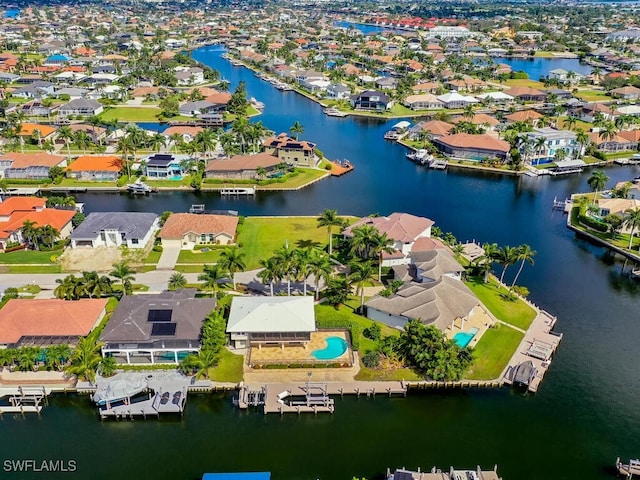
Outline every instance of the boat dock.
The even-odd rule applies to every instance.
[[[393,473],[387,468],[386,480],[393,480],[417,479],[422,480],[501,480],[497,473],[497,466],[494,465],[493,470],[482,470],[479,465],[474,469],[459,469],[452,467],[447,471],[443,471],[434,466],[430,471],[421,471],[420,469],[413,471],[402,468],[396,469]]]
[[[224,196],[239,196],[256,195],[256,186],[253,187],[227,187],[220,189],[220,194]]]
[[[332,161],[331,164],[331,172],[330,172],[332,176],[341,176],[352,171],[355,167],[347,160],[341,161],[343,162],[337,161]]]
[[[52,392],[43,386],[19,386],[15,388],[4,388],[0,389],[0,398],[4,398],[8,397],[9,405],[0,405],[0,414],[9,413],[40,413],[43,407],[47,402],[47,395]]]
[[[635,477],[640,477],[640,460],[636,459],[631,459],[628,464],[623,464],[620,459],[620,456],[616,460],[616,468],[619,474],[624,476],[627,479],[631,479]]]
[[[561,210],[565,213],[570,213],[572,208],[573,208],[573,200],[569,199],[567,199],[563,201],[557,200],[557,197],[554,197],[552,209],[555,210]]]
[[[435,160],[430,161],[428,165],[429,168],[432,169],[440,170],[444,170],[448,167],[448,162],[445,160],[437,160],[433,159]]]
[[[241,385],[238,396],[234,401],[235,405],[242,409],[253,407],[262,407],[264,414],[273,413],[312,413],[316,414],[324,412],[333,413],[335,408],[333,396],[351,395],[373,397],[380,394],[389,396],[396,395],[406,396],[407,386],[402,380],[393,382],[331,382],[327,383],[315,382],[266,384],[254,387],[245,384]]]

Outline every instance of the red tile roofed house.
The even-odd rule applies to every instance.
[[[200,132],[204,130],[204,127],[192,126],[179,126],[176,125],[166,128],[162,133],[163,137],[169,138],[173,135],[177,134],[182,136],[182,140],[186,143],[190,143],[196,136]]]
[[[49,138],[56,132],[56,128],[47,125],[43,125],[30,123],[22,123],[19,135],[25,137],[39,136],[40,140],[45,140]]]
[[[65,166],[65,156],[49,154],[44,152],[30,153],[8,152],[0,157],[0,171],[4,171],[4,177],[8,179],[47,179],[49,175],[49,168],[56,166]]]
[[[276,166],[283,162],[279,158],[267,153],[260,153],[252,155],[237,155],[229,159],[214,160],[210,161],[205,170],[205,178],[239,178],[252,179],[258,177],[258,169],[263,168],[267,174],[274,171]]]
[[[629,141],[634,142],[637,144],[640,143],[640,130],[626,130],[618,132],[618,136],[619,136]]]
[[[523,111],[518,111],[506,116],[505,115],[505,120],[509,123],[524,122],[529,123],[533,126],[537,125],[539,119],[543,118],[544,116],[533,110],[525,110]]]
[[[214,104],[214,105],[227,106],[232,97],[232,94],[228,92],[218,92],[213,94],[206,97],[205,100]]]
[[[513,97],[523,101],[528,101],[541,102],[545,101],[547,96],[545,92],[529,87],[514,87],[504,92],[505,93]]]
[[[206,244],[220,244],[225,245],[234,243],[237,229],[238,218],[234,216],[204,214],[174,213],[167,220],[157,236],[162,240],[163,247],[178,247],[184,249],[192,249],[195,245]]]
[[[74,345],[80,337],[86,336],[98,325],[105,315],[106,306],[108,299],[83,299],[72,301],[57,299],[11,299],[0,311],[0,347],[13,348],[32,345],[43,346],[62,344]]]
[[[67,167],[67,177],[85,181],[117,181],[122,167],[122,160],[120,156],[114,155],[85,155],[79,157]]]
[[[315,153],[315,144],[310,142],[292,139],[286,133],[282,133],[275,137],[271,137],[265,140],[263,144],[266,152],[278,157],[281,161],[293,166],[308,167],[315,167],[319,163],[320,159]]]
[[[449,134],[454,125],[450,123],[437,120],[433,120],[429,121],[425,121],[421,122],[410,130],[415,130],[420,127],[420,131],[429,135],[432,139],[441,137]]]
[[[50,225],[59,231],[59,239],[65,239],[70,235],[73,227],[71,221],[76,212],[73,210],[61,210],[46,208],[46,200],[41,198],[31,197],[10,197],[0,203],[0,249],[5,250],[9,246],[23,244],[24,240],[21,230],[24,223],[27,220],[35,223],[35,227],[40,227],[46,225]]]
[[[412,90],[417,93],[434,93],[439,89],[440,85],[436,83],[430,82],[425,82],[427,83],[422,83],[412,86]]]
[[[609,153],[623,151],[633,151],[637,150],[638,142],[618,134],[611,138],[605,136],[601,136],[601,132],[588,132],[587,134],[591,142],[598,150]]]
[[[351,225],[342,232],[344,237],[349,238],[353,236],[353,230],[358,227],[368,225],[375,227],[381,234],[385,234],[394,242],[393,246],[397,252],[383,257],[382,266],[388,266],[404,264],[408,263],[408,255],[411,251],[414,244],[418,239],[431,236],[431,228],[434,222],[428,218],[415,216],[411,214],[394,212],[387,217],[365,217]]]
[[[486,158],[497,158],[504,161],[507,157],[510,147],[509,143],[487,134],[475,135],[460,133],[439,138],[432,141],[440,152],[446,155],[454,157],[475,160],[482,160]]]
[[[601,114],[605,120],[613,120],[615,116],[614,111],[606,105],[599,103],[591,103],[583,106],[579,113],[579,119],[589,122],[593,122],[596,117],[597,112]]]

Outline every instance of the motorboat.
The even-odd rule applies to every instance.
[[[430,154],[428,150],[424,149],[419,149],[414,152],[409,153],[405,156],[409,159],[419,164],[423,165],[428,164],[435,158]]]
[[[150,193],[152,191],[152,187],[143,182],[139,179],[137,179],[136,182],[127,185],[127,189],[130,193],[137,194],[142,194],[142,195]]]
[[[105,389],[97,391],[93,396],[93,401],[98,405],[105,405],[108,403],[114,403],[128,399],[144,391],[148,386],[145,381],[134,382],[126,380],[117,380],[109,383]]]
[[[334,107],[328,107],[323,110],[323,113],[329,116],[338,117],[346,117],[348,114],[345,112],[343,112],[338,109]]]

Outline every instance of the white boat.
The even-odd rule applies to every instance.
[[[97,391],[93,396],[93,401],[98,405],[105,405],[108,403],[113,403],[127,399],[129,399],[148,388],[147,382],[143,381],[133,382],[125,380],[115,380],[117,381],[110,382],[104,390]]]
[[[264,103],[257,100],[253,97],[251,97],[250,102],[250,104],[254,107],[259,110],[263,110],[265,106]]]
[[[430,154],[428,150],[424,149],[419,149],[414,152],[409,153],[405,156],[409,159],[417,163],[422,165],[429,164],[435,158]]]
[[[340,110],[334,107],[328,107],[323,110],[323,111],[325,115],[336,117],[344,117],[348,116],[348,113],[340,111]]]
[[[411,123],[407,121],[401,121],[392,126],[391,129],[384,134],[384,139],[391,140],[395,141],[401,138],[405,134],[407,130],[411,125]]]
[[[228,195],[234,196],[249,195],[256,195],[256,187],[225,187],[220,190],[221,195],[225,196]]]
[[[136,182],[127,185],[127,189],[130,193],[137,194],[147,194],[152,191],[152,187],[143,182],[139,179],[137,179]]]

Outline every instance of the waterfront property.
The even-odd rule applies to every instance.
[[[580,157],[583,152],[583,145],[579,144],[576,139],[576,133],[568,130],[559,130],[549,127],[535,129],[531,132],[521,134],[530,140],[527,147],[523,146],[520,147],[523,158],[530,163],[534,165],[549,163],[555,161],[559,150],[563,150],[567,159]],[[532,155],[528,152],[533,151]]]
[[[196,245],[211,244],[227,245],[235,242],[236,232],[238,224],[238,216],[226,215],[186,213],[175,213],[169,216],[158,235],[162,242],[163,247],[172,247],[184,249],[193,249]]]
[[[434,140],[433,142],[440,152],[448,156],[459,158],[479,161],[488,158],[497,158],[504,161],[507,157],[510,147],[509,143],[503,140],[498,139],[493,136],[487,134],[477,135],[473,135],[465,133],[459,133],[442,137]]]
[[[101,355],[114,357],[118,363],[135,364],[177,363],[187,355],[199,352],[202,324],[215,307],[216,303],[215,299],[205,298],[195,298],[196,289],[184,289],[173,292],[166,291],[159,294],[139,295],[128,295],[123,297],[105,327],[100,339],[104,343]]]
[[[145,165],[145,175],[150,179],[173,179],[180,180],[186,172],[185,163],[191,158],[187,155],[177,155],[166,153],[155,153],[144,159]]]
[[[27,346],[34,346],[45,347],[58,344],[71,345],[76,344],[79,338],[87,335],[98,325],[105,315],[108,299],[83,299],[71,301],[59,299],[10,299],[0,311],[0,348],[15,348]]]
[[[296,167],[316,167],[321,159],[316,155],[315,150],[316,145],[313,143],[290,138],[287,134],[282,133],[277,136],[266,139],[263,143],[266,153],[276,156],[283,162]]]
[[[388,95],[382,92],[373,90],[367,90],[365,91],[351,96],[351,106],[356,110],[381,111],[385,111],[394,104]]]
[[[207,166],[204,173],[206,178],[245,179],[253,179],[258,177],[258,172],[264,171],[265,175],[273,174],[278,164],[282,163],[282,160],[277,157],[267,153],[259,153],[251,155],[236,155],[228,159],[223,159],[211,161]]]
[[[82,181],[115,181],[118,179],[122,165],[122,161],[120,157],[113,155],[106,155],[102,156],[94,155],[85,155],[79,157],[67,167],[67,176]]]
[[[49,179],[49,172],[51,167],[62,166],[66,165],[66,160],[64,156],[51,154],[43,152],[31,153],[8,152],[0,157],[0,171],[4,172],[4,176],[7,180],[16,179],[42,180]]]
[[[502,480],[497,473],[497,466],[494,466],[493,470],[483,470],[478,466],[474,469],[465,470],[463,469],[456,469],[452,467],[447,471],[443,471],[434,467],[429,471],[412,471],[404,468],[396,469],[391,475],[389,471],[387,475],[387,480]]]
[[[144,249],[152,240],[155,233],[158,229],[159,218],[156,214],[143,212],[94,212],[89,214],[83,222],[76,228],[71,236],[71,248],[86,247],[94,248],[99,246],[112,247],[124,246],[134,249]]]

